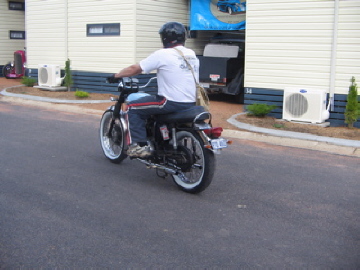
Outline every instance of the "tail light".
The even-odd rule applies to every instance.
[[[223,128],[221,127],[215,127],[208,129],[204,130],[205,134],[212,138],[218,138],[220,137],[223,130]]]

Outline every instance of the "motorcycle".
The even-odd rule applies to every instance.
[[[170,175],[177,186],[183,191],[194,194],[204,191],[211,183],[214,175],[216,162],[214,154],[219,154],[223,148],[226,148],[231,142],[226,139],[221,137],[222,127],[212,127],[211,122],[211,114],[205,110],[200,106],[195,106],[189,109],[164,115],[154,115],[149,118],[146,123],[146,127],[148,142],[151,148],[153,154],[149,157],[145,158],[134,158],[147,166],[156,170],[158,176],[164,178]],[[150,79],[145,85],[140,86],[137,78],[127,78],[119,79],[118,83],[119,98],[110,98],[115,104],[111,106],[103,113],[100,124],[100,140],[102,149],[104,154],[111,162],[119,164],[128,157],[126,153],[130,140],[126,101],[140,94],[139,90],[148,86],[155,77]]]
[[[8,79],[13,78],[13,79],[18,78],[23,78],[21,77],[25,76],[26,58],[25,50],[19,50],[14,52],[14,61],[11,62],[5,65],[4,66],[2,72],[3,72],[3,76]]]

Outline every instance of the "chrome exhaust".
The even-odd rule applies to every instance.
[[[152,163],[148,161],[138,158],[137,159],[137,160],[144,164],[149,168],[154,169],[160,169],[162,170],[166,173],[174,175],[176,175],[179,173],[174,169],[170,168],[163,165]]]

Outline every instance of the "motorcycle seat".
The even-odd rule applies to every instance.
[[[168,123],[176,123],[174,122],[181,123],[187,123],[192,122],[196,119],[196,122],[205,120],[210,119],[210,113],[206,112],[204,108],[201,106],[194,106],[190,108],[185,110],[184,110],[168,114],[158,115],[156,115],[156,119],[161,122]]]

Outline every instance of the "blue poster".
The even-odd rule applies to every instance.
[[[246,25],[245,21],[246,19],[246,0],[191,0],[190,21],[190,30],[244,30]]]

